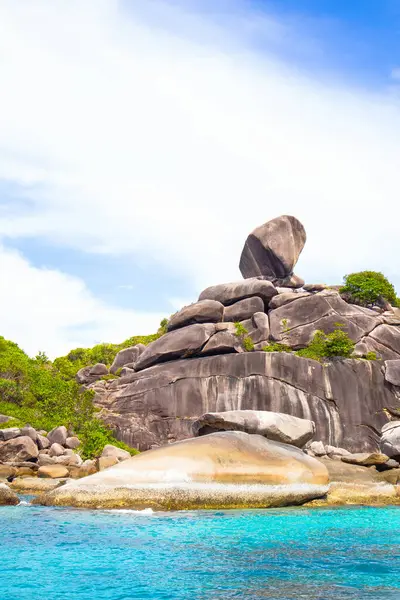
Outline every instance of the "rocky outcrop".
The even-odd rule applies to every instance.
[[[312,439],[315,432],[315,425],[312,421],[285,414],[266,411],[239,410],[237,411],[228,411],[217,413],[207,413],[194,422],[193,427],[193,431],[195,435],[204,435],[220,431],[243,431],[250,434],[260,434],[268,439],[292,445],[301,448]]]
[[[259,276],[264,276],[274,279],[284,279],[292,275],[294,267],[304,246],[306,239],[306,235],[303,225],[295,218],[291,216],[282,216],[268,222],[254,230],[247,238],[242,253],[239,266],[243,277],[247,278]]]
[[[98,364],[80,369],[77,374],[76,377],[77,382],[82,385],[88,385],[100,379],[104,376],[108,374],[109,372],[108,368],[103,363],[98,363]]]
[[[145,450],[156,444],[163,444],[192,436],[192,423],[205,413],[238,410],[263,410],[284,413],[314,421],[316,428],[315,438],[333,446],[342,447],[352,452],[373,452],[379,445],[379,432],[388,419],[383,407],[394,404],[393,392],[386,386],[379,362],[359,360],[332,361],[326,365],[285,352],[245,352],[169,362],[146,369],[123,379],[112,381],[102,394],[96,395],[95,402],[103,409],[102,418],[112,426],[118,437],[130,445]]]
[[[350,304],[340,293],[340,286],[306,283],[292,272],[305,242],[304,228],[295,218],[284,216],[267,223],[250,234],[243,250],[240,264],[245,280],[210,286],[201,293],[198,301],[174,314],[167,325],[168,332],[148,345],[134,362],[128,363],[114,381],[97,381],[89,386],[95,393],[95,404],[102,409],[101,416],[121,440],[141,450],[187,438],[192,435],[192,424],[206,413],[247,410],[276,412],[316,422],[315,441],[321,444],[323,456],[336,456],[342,452],[371,453],[379,450],[381,428],[397,413],[400,397],[400,377],[397,364],[400,359],[400,310],[381,303],[367,308]],[[308,347],[319,330],[327,334],[339,329],[347,333],[355,344],[354,359],[317,357],[319,361],[302,358],[295,353]]]
[[[2,443],[0,446],[0,462],[6,462],[10,460],[19,461],[24,461],[38,458],[39,451],[36,445],[30,437],[26,436],[23,436],[14,438]]]
[[[301,504],[310,499],[323,496],[328,491],[328,472],[322,464],[292,446],[268,440],[261,436],[236,431],[215,433],[150,451],[134,457],[103,472],[70,483],[40,498],[38,502],[47,505],[69,505],[81,507],[106,508],[122,507],[139,509],[149,507],[162,510],[205,508],[239,508],[283,506],[290,504]]]

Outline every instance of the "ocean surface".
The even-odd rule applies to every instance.
[[[400,599],[400,507],[316,509],[298,508],[240,511],[161,513],[125,511],[93,511],[59,508],[44,508],[23,504],[16,507],[0,507],[0,600],[162,600],[291,599],[295,600]]]

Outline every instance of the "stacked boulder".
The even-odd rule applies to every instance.
[[[322,284],[307,284],[293,272],[306,240],[304,228],[295,217],[282,216],[263,225],[252,232],[246,240],[239,263],[244,280],[211,286],[201,292],[197,302],[183,308],[169,319],[166,333],[146,347],[140,345],[118,352],[110,371],[121,376],[112,381],[93,380],[95,374],[88,366],[86,375],[91,381],[86,383],[95,391],[95,402],[102,410],[101,416],[123,441],[142,450],[191,437],[193,423],[205,413],[244,410],[270,411],[310,420],[316,424],[316,438],[326,446],[341,447],[352,453],[377,451],[379,447],[381,429],[392,417],[390,412],[400,397],[400,377],[396,361],[400,361],[400,310],[386,305],[367,308],[351,304],[339,293],[339,287]],[[308,347],[318,329],[330,333],[339,327],[344,329],[355,344],[354,358],[321,363],[297,356],[294,351]],[[379,360],[361,360],[374,351]],[[108,367],[96,365],[94,370],[104,372]]]
[[[106,445],[101,456],[98,460],[83,460],[79,454],[80,440],[75,436],[69,435],[65,426],[56,427],[48,433],[36,430],[28,425],[22,428],[13,427],[0,429],[0,480],[6,480],[11,481],[16,478],[27,478],[34,477],[55,479],[76,478],[83,477],[104,469],[130,457],[129,452],[110,445]]]

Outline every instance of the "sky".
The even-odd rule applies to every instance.
[[[309,283],[341,283],[344,274],[365,269],[383,271],[400,293],[400,201],[400,0],[61,0],[0,0],[0,335],[16,342],[32,356],[40,350],[53,357],[103,341],[120,342],[133,335],[155,332],[161,319],[194,300],[209,285],[240,279],[238,264],[245,238],[257,226],[281,214],[292,214],[301,220],[307,231],[307,244],[294,271]]]

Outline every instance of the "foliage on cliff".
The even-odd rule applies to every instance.
[[[309,358],[320,361],[324,358],[332,358],[336,357],[345,358],[350,358],[354,350],[355,344],[344,330],[343,331],[340,327],[332,332],[327,334],[317,329],[312,341],[307,348],[301,349],[296,352],[297,355],[305,358]]]
[[[376,304],[382,299],[386,300],[393,306],[398,306],[398,300],[394,286],[388,280],[381,272],[365,271],[344,276],[345,285],[340,289],[340,293],[346,295],[349,301],[362,306],[367,306]]]
[[[126,448],[126,446],[115,440],[111,432],[96,416],[96,411],[92,401],[93,394],[89,391],[81,392],[75,380],[64,373],[42,353],[32,359],[20,349],[17,344],[0,337],[0,413],[13,417],[12,425],[22,426],[28,423],[37,429],[50,430],[54,427],[62,424],[78,435],[82,442],[82,456],[87,459],[100,453],[105,444],[110,443]],[[10,423],[3,423],[0,427],[9,427]]]

